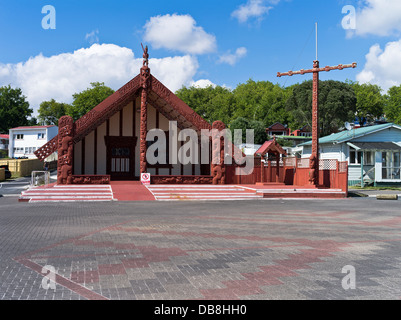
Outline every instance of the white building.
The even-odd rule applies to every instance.
[[[53,138],[58,135],[58,127],[53,125],[49,126],[36,126],[20,127],[14,128],[9,130],[9,158],[15,158],[26,157],[30,159],[36,159],[34,152],[45,144]]]
[[[9,140],[9,135],[4,134],[0,134],[0,150],[8,150]]]
[[[348,161],[349,167],[349,185],[353,185],[360,184],[363,176],[364,183],[384,184],[388,185],[401,184],[401,127],[392,123],[359,128],[330,135],[319,139],[319,145],[320,159],[334,159],[340,161]],[[300,145],[303,146],[302,158],[309,158],[311,155],[311,141]]]

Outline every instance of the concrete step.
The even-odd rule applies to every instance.
[[[193,201],[216,200],[249,200],[262,199],[264,196],[256,194],[255,190],[246,189],[239,186],[228,186],[224,185],[220,186],[208,185],[190,185],[186,186],[180,185],[152,185],[147,187],[158,201]]]
[[[56,186],[40,187],[34,187],[22,192],[19,201],[38,202],[82,202],[105,201],[113,201],[113,193],[111,187],[107,185],[89,185],[84,186],[82,185]]]

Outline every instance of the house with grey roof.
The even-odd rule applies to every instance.
[[[349,165],[349,173],[348,177],[350,186],[360,184],[365,185],[369,183],[376,185],[401,185],[400,165],[401,153],[401,126],[391,123],[365,127],[349,130],[323,137],[319,139],[319,150],[321,159],[336,159],[339,161],[347,161]],[[311,142],[307,142],[299,145],[303,147],[302,158],[309,158],[311,155]]]

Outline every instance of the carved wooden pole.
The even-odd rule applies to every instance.
[[[146,137],[147,133],[147,99],[148,89],[150,85],[150,70],[148,66],[148,57],[149,59],[148,51],[148,47],[144,48],[143,60],[143,66],[140,72],[140,78],[142,90],[141,95],[141,111],[140,134],[140,173],[147,173],[147,161],[146,157],[147,149]]]
[[[277,151],[275,154],[276,158],[276,183],[279,183],[280,181],[279,177],[280,171],[280,155]]]
[[[60,118],[58,125],[59,126],[58,141],[58,148],[57,146],[58,154],[57,177],[57,184],[72,184],[73,179],[73,174],[72,170],[73,166],[74,150],[74,145],[73,140],[75,132],[74,127],[74,122],[71,116],[64,116]]]
[[[319,186],[319,103],[318,99],[319,85],[319,71],[313,71],[313,86],[312,109],[312,152],[310,160],[311,164],[311,168],[312,170],[310,175],[309,182],[312,185]],[[319,61],[315,60],[313,63],[313,69],[318,70],[319,68]]]
[[[269,175],[268,182],[273,182],[273,179],[272,174],[273,176],[272,169],[272,164],[270,156],[269,157],[268,162],[268,166],[269,170],[268,168]]]
[[[313,63],[313,69],[305,70],[304,69],[297,71],[291,71],[284,73],[277,72],[277,76],[280,77],[285,76],[302,75],[310,73],[313,73],[313,84],[312,127],[312,153],[310,159],[310,170],[309,183],[317,187],[319,184],[319,141],[318,143],[319,135],[319,119],[318,108],[319,104],[318,100],[319,84],[319,72],[328,72],[334,70],[342,70],[348,68],[356,68],[358,64],[354,63],[345,65],[340,64],[337,66],[332,67],[328,66],[321,68],[319,66],[319,61],[315,60]]]
[[[212,155],[211,174],[213,177],[213,184],[217,185],[218,184],[225,184],[225,176],[224,151],[224,136],[223,131],[225,128],[225,124],[220,121],[215,121],[212,126]]]

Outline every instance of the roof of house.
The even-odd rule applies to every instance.
[[[0,134],[0,139],[9,139],[9,135],[5,134]]]
[[[284,149],[277,143],[276,139],[272,139],[274,140],[266,141],[255,153],[255,154],[263,156],[268,153],[271,152],[279,152],[277,153],[282,154],[286,155],[286,153]]]
[[[54,125],[49,125],[45,126],[22,126],[10,129],[11,130],[23,130],[40,129],[44,129],[52,127],[57,127]]]
[[[358,150],[378,150],[395,151],[399,151],[401,148],[399,145],[393,142],[348,142],[348,144]]]
[[[326,136],[319,139],[319,144],[336,143],[340,143],[345,142],[367,135],[393,127],[401,130],[401,126],[397,125],[393,123],[388,123],[386,124],[378,125],[359,128],[348,131],[348,130]],[[300,146],[307,146],[313,143],[311,141],[300,144]]]
[[[275,129],[276,126],[277,130],[279,128],[287,129],[287,125],[283,125],[282,123],[277,122],[273,124],[266,129]]]

